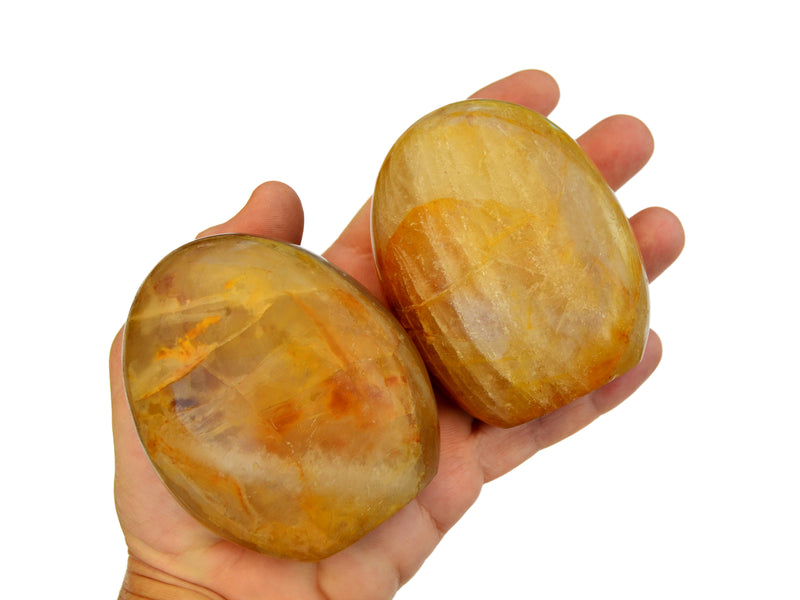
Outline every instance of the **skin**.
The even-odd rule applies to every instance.
[[[113,342],[110,359],[113,428],[116,460],[115,495],[118,514],[129,550],[128,566],[120,598],[223,598],[230,600],[283,599],[389,599],[415,573],[443,536],[476,500],[482,485],[510,471],[541,449],[565,439],[629,397],[655,369],[662,355],[661,341],[652,331],[641,364],[609,384],[544,417],[512,429],[498,429],[477,421],[444,398],[440,398],[441,454],[438,474],[416,499],[368,535],[336,555],[314,564],[275,559],[237,546],[214,535],[183,511],[157,477],[136,436],[121,379],[121,331]],[[615,190],[645,166],[653,151],[653,138],[645,125],[634,117],[619,115],[601,121],[577,140]],[[267,182],[256,189],[243,209],[230,220],[205,231],[197,237],[226,232],[260,235],[300,244],[303,230],[303,210],[297,194],[284,183]],[[685,241],[678,218],[664,208],[649,208],[630,218],[651,282],[678,257]],[[383,301],[370,246],[368,201],[324,256],[364,284],[379,299]],[[549,115],[559,100],[559,89],[552,77],[540,71],[521,71],[481,89],[473,97],[507,100]]]

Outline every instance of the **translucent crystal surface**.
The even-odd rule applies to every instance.
[[[576,143],[547,119],[523,107],[498,101],[472,100],[443,107],[420,120],[401,136],[388,155],[377,179],[372,211],[373,242],[377,264],[386,295],[396,316],[411,334],[432,374],[468,412],[488,423],[508,427],[539,417],[602,385],[634,366],[641,358],[647,334],[649,309],[647,283],[634,235],[612,191]]]
[[[127,393],[140,438],[155,468],[179,501],[206,526],[240,544],[277,556],[306,560],[322,559],[350,544],[409,502],[434,475],[438,458],[438,422],[430,381],[416,349],[396,321],[357,284],[322,260],[294,246],[249,236],[218,236],[195,241],[170,254],[150,274],[135,299],[125,330],[124,369]]]

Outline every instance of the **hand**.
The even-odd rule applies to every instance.
[[[121,334],[113,342],[110,363],[116,465],[115,494],[119,518],[129,549],[129,562],[121,597],[260,599],[388,599],[415,573],[446,532],[475,501],[483,484],[513,469],[541,449],[566,438],[623,401],[654,371],[661,357],[660,339],[651,332],[644,357],[639,365],[606,386],[546,416],[512,429],[499,429],[478,422],[452,404],[440,400],[441,454],[438,474],[415,500],[359,541],[339,553],[317,563],[292,562],[258,554],[217,537],[183,511],[158,478],[138,441],[125,397],[121,373]],[[629,116],[615,116],[601,122],[577,139],[615,190],[646,164],[654,148],[651,136],[644,124]],[[244,208],[228,222],[205,231],[200,236],[226,232],[248,233],[300,244],[303,226],[303,211],[298,197],[289,187],[273,181],[257,188]],[[675,260],[683,247],[683,232],[679,221],[665,209],[649,208],[630,218],[651,281]],[[324,256],[360,281],[379,299],[383,299],[372,256],[367,202]],[[559,93],[555,81],[542,71],[523,71],[488,86],[473,96],[512,101],[547,115],[556,105]]]

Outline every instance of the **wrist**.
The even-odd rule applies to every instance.
[[[118,598],[120,600],[224,600],[223,597],[208,589],[191,583],[153,567],[129,555],[126,573]]]

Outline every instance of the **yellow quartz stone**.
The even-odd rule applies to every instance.
[[[171,253],[151,272],[137,294],[125,328],[123,363],[128,399],[142,444],[163,481],[185,508],[210,529],[231,540],[266,554],[303,560],[318,560],[351,544],[413,499],[435,474],[438,458],[438,421],[430,379],[418,353],[398,322],[359,285],[323,260],[295,246],[257,237],[225,235],[199,239]]]
[[[393,311],[412,336],[432,374],[458,403],[474,416],[490,424],[509,427],[537,418],[599,387],[633,367],[641,359],[648,331],[649,307],[647,282],[635,238],[613,192],[577,144],[549,120],[526,108],[500,101],[474,100],[448,105],[422,118],[401,136],[386,157],[376,184],[372,210],[373,245],[383,288]]]

